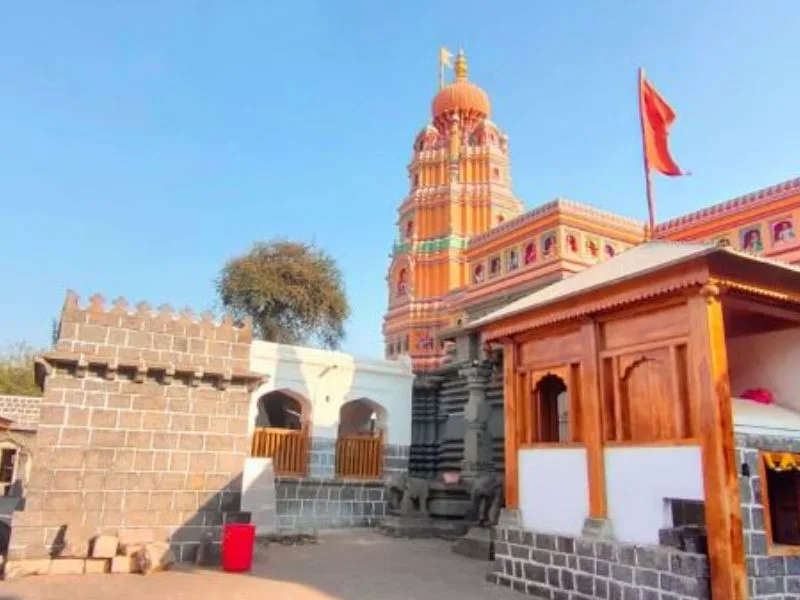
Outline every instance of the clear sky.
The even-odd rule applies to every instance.
[[[384,280],[398,207],[408,187],[406,168],[415,134],[426,124],[437,81],[438,46],[466,49],[471,78],[491,94],[494,121],[509,134],[514,188],[529,209],[560,195],[639,218],[646,218],[636,90],[636,69],[641,66],[679,114],[672,136],[673,154],[693,177],[654,181],[660,220],[800,175],[800,65],[797,43],[800,3],[795,0],[626,1],[488,2],[213,1],[59,2],[5,3],[0,20],[0,282],[0,345],[19,340],[45,346],[68,287],[87,297],[93,293],[202,310],[216,307],[213,281],[226,259],[247,250],[253,242],[279,236],[315,242],[335,256],[344,272],[353,312],[344,349],[360,355],[382,355],[381,324],[387,293]]]

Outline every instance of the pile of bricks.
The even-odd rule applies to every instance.
[[[120,531],[120,536],[106,535],[98,535],[92,540],[90,549],[85,552],[86,556],[77,556],[80,552],[68,551],[69,556],[60,556],[49,558],[10,561],[6,566],[4,579],[12,579],[32,575],[96,574],[109,573],[123,574],[140,573],[146,574],[168,568],[175,560],[168,543],[162,542],[154,542],[152,531],[141,529]]]

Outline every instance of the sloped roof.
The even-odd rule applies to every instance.
[[[469,324],[470,328],[477,328],[493,322],[578,295],[592,291],[613,283],[618,283],[697,258],[715,253],[724,253],[740,257],[744,260],[769,264],[800,273],[800,268],[772,259],[758,257],[729,248],[710,244],[655,240],[638,245],[619,254],[611,259],[588,268],[538,291],[532,293]]]

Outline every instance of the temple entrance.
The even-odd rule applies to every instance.
[[[275,474],[294,475],[305,475],[308,467],[309,428],[311,413],[310,404],[304,397],[290,390],[276,390],[266,394],[259,399],[250,456],[272,458]]]
[[[340,421],[338,432],[336,450],[336,475],[341,477],[380,478],[383,472],[383,448],[387,417],[386,411],[382,406],[371,400],[364,398],[347,402],[340,410]]]

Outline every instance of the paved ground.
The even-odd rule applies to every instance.
[[[290,547],[275,545],[258,549],[253,572],[246,574],[226,574],[218,571],[179,569],[146,577],[141,575],[41,576],[0,583],[0,600],[125,600],[129,599],[166,600],[183,600],[210,599],[238,600],[258,598],[304,600],[520,600],[520,594],[486,584],[483,579],[490,564],[452,554],[449,543],[441,540],[394,540],[369,531],[331,534],[320,538],[320,544]]]

